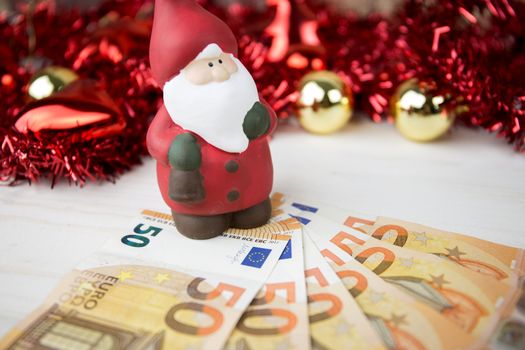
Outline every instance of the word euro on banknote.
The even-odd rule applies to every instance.
[[[102,249],[84,261],[80,266],[65,277],[43,305],[18,325],[0,341],[0,348],[15,349],[45,348],[54,349],[221,349],[243,312],[271,273],[292,234],[301,230],[295,220],[273,223],[254,230],[229,230],[221,236],[205,241],[190,240],[178,233],[169,215],[146,210],[124,231],[111,237]]]

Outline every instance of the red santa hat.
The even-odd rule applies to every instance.
[[[193,0],[156,0],[155,5],[153,26],[149,54],[151,67],[153,76],[161,87],[201,53],[209,44],[215,43],[225,52],[237,55],[237,42],[233,34],[227,25],[215,16],[205,10]]]

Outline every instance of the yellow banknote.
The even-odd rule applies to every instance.
[[[317,247],[326,260],[337,273],[350,293],[357,298],[357,303],[366,315],[386,348],[393,349],[460,349],[475,348],[476,342],[473,337],[456,325],[450,320],[429,306],[385,281],[362,265],[356,262],[352,255],[347,253],[342,256],[335,255],[332,251],[330,224],[337,225],[328,220],[324,222],[317,217],[295,211],[283,206],[284,211],[298,217],[304,224],[304,232],[311,237]],[[372,303],[366,303],[370,296]]]
[[[31,348],[54,349],[221,349],[244,311],[269,276],[292,235],[301,233],[300,225],[294,219],[270,224],[254,230],[229,230],[219,237],[204,242],[186,238],[177,232],[169,215],[146,210],[118,235],[111,235],[107,243],[96,253],[82,262],[79,267],[67,276],[41,307],[12,330],[0,343],[0,349],[27,349]]]
[[[453,322],[464,331],[488,342],[488,338],[494,331],[509,306],[514,304],[520,291],[508,284],[498,282],[435,256],[402,248],[373,238],[367,235],[331,221],[314,213],[295,211],[289,208],[288,212],[302,220],[318,246],[324,244],[322,254],[336,264],[343,265],[349,259],[354,258],[385,280],[429,306]]]
[[[403,247],[436,255],[447,259],[473,271],[489,276],[497,280],[517,285],[519,278],[525,275],[525,249],[511,247],[469,236],[437,229],[426,226],[391,218],[380,217],[375,220],[369,218],[367,213],[339,208],[313,199],[300,199],[288,197],[278,192],[272,198],[275,209],[283,205],[287,205],[303,211],[315,213],[338,223],[342,223],[361,232],[371,235],[375,238]]]
[[[470,335],[459,329],[449,320],[436,312],[431,308],[386,282],[358,262],[349,258],[344,264],[340,265],[331,262],[332,266],[370,321],[388,349],[473,349],[480,348],[480,344]]]
[[[516,284],[516,277],[523,275],[523,250],[504,246],[459,234],[438,230],[393,219],[387,219],[386,224],[396,224],[403,223],[406,227],[387,228],[383,227],[376,232],[376,238],[386,240],[394,244],[407,247],[412,233],[407,228],[413,229],[415,245],[421,242],[421,248],[413,249],[431,253],[452,261],[483,275],[490,276],[500,281],[512,284]],[[521,286],[521,297],[514,306],[512,302],[501,306],[498,311],[500,318],[493,330],[490,339],[485,342],[484,346],[495,349],[520,349],[525,348],[525,307],[524,282],[522,277]],[[370,235],[375,221],[370,219],[370,215],[364,212],[360,212],[343,209],[316,200],[291,198],[281,194],[276,194],[273,199],[274,206],[282,212],[285,205],[306,212],[315,213],[338,223],[342,223],[356,230]],[[461,247],[469,247],[466,252],[455,247],[443,250],[437,253],[435,249],[427,250],[430,245],[426,244],[429,238],[427,233],[434,233],[445,238],[450,243],[454,242]],[[511,271],[506,278],[504,271],[510,266]],[[502,269],[498,271],[498,260]],[[306,224],[307,219],[299,217]],[[456,257],[459,252],[461,261]],[[378,223],[377,227],[386,226]],[[409,231],[407,235],[404,228]]]
[[[304,272],[303,237],[301,230],[292,233],[288,242],[275,267],[264,286],[243,314],[228,340],[226,349],[302,349],[306,350],[310,349],[310,345],[306,290]]]
[[[314,349],[338,349],[373,350],[386,349],[377,333],[373,329],[371,324],[359,307],[354,299],[348,292],[342,282],[325,260],[308,235],[304,234],[305,271],[308,297],[308,304],[312,345]]]
[[[356,236],[346,233],[337,233],[340,235],[334,239],[339,249],[351,250],[354,258],[389,283],[412,295],[420,301],[432,307],[467,332],[481,337],[494,330],[494,325],[502,316],[506,307],[513,304],[519,291],[509,285],[495,282],[491,279],[462,268],[448,261],[442,260],[434,256],[401,248],[376,240],[369,240],[359,245],[346,241],[351,236]],[[335,250],[333,254],[341,254]]]
[[[500,281],[516,284],[519,277],[525,275],[525,250],[518,248],[506,246],[469,236],[437,229],[417,224],[391,218],[379,217],[368,233],[374,237],[402,247],[437,255],[471,270],[490,277]]]
[[[5,349],[155,349],[183,349],[192,346],[199,348],[220,348],[217,344],[227,337],[242,312],[232,307],[236,301],[244,292],[244,288],[227,283],[209,283],[206,279],[178,271],[155,267],[135,265],[120,265],[73,271],[65,278],[47,300],[44,305],[32,314],[0,341],[0,348]],[[226,292],[230,292],[230,298],[225,298]]]

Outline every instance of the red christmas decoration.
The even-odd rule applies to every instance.
[[[525,74],[525,27],[525,3],[515,0],[448,0],[430,3],[422,0],[407,0],[390,18],[374,13],[364,18],[349,13],[337,14],[325,6],[299,0],[269,0],[266,11],[237,4],[222,9],[209,1],[201,1],[207,9],[226,21],[238,39],[240,58],[253,75],[262,95],[282,118],[292,115],[299,81],[309,71],[322,67],[336,72],[347,80],[356,99],[356,109],[362,109],[375,123],[390,119],[387,105],[397,86],[409,78],[415,77],[435,87],[437,93],[452,97],[447,103],[461,105],[465,112],[456,118],[457,123],[497,133],[521,152],[525,152]],[[137,0],[107,2],[83,15],[72,12],[58,15],[44,3],[37,6],[31,20],[34,35],[28,35],[27,9],[19,15],[0,14],[0,30],[4,39],[0,44],[0,97],[5,108],[0,111],[0,178],[9,183],[25,180],[34,181],[41,177],[64,178],[82,185],[88,178],[110,180],[140,161],[140,156],[145,153],[145,131],[160,99],[160,92],[150,76],[147,57],[147,36],[151,23],[151,3]],[[80,78],[96,80],[120,109],[126,124],[121,133],[99,140],[88,140],[72,143],[69,137],[64,138],[58,133],[44,142],[31,133],[22,134],[13,127],[27,101],[25,90],[35,67],[50,64],[73,68]]]
[[[364,111],[375,121],[391,120],[388,109],[389,101],[397,86],[408,79],[415,77],[436,87],[436,93],[456,97],[449,100],[450,104],[460,104],[465,112],[457,118],[458,123],[473,127],[480,127],[490,132],[496,132],[521,152],[525,151],[525,75],[521,74],[525,67],[525,23],[520,19],[525,18],[525,4],[519,1],[505,0],[481,0],[443,1],[430,4],[421,0],[407,0],[398,12],[387,18],[374,14],[364,18],[348,14],[336,14],[321,6],[312,7],[316,17],[318,37],[325,50],[323,65],[347,78],[356,98],[356,108]],[[240,55],[247,61],[254,60],[251,68],[265,96],[282,118],[291,114],[296,95],[295,89],[300,78],[312,68],[290,69],[285,60],[274,62],[268,58],[268,51],[274,46],[263,29],[260,33],[239,34],[242,43]],[[278,15],[273,23],[280,23],[280,28],[272,28],[271,33],[289,33],[288,42],[293,42],[293,33],[300,29],[300,24],[287,20],[277,21]],[[219,14],[230,21],[233,12],[226,10]],[[236,13],[235,23],[243,22]],[[244,18],[253,18],[253,14]]]
[[[113,180],[120,174],[141,162],[141,157],[146,154],[145,136],[149,121],[154,114],[160,95],[156,84],[151,77],[147,56],[151,19],[147,17],[148,7],[141,1],[118,1],[106,3],[83,15],[73,11],[59,14],[46,2],[38,5],[33,14],[23,7],[20,14],[0,14],[0,30],[4,39],[0,44],[0,53],[3,58],[0,64],[0,98],[5,106],[0,112],[0,178],[3,183],[14,184],[24,181],[34,182],[42,178],[49,178],[53,186],[61,177],[81,186],[88,180]],[[47,99],[30,102],[26,92],[31,77],[40,66],[51,64],[74,69],[84,83],[65,90],[67,97],[60,93]],[[80,127],[68,121],[73,116],[68,108],[78,108],[85,112],[103,111],[111,116],[108,120],[89,123]],[[37,107],[46,111],[47,119],[34,115],[24,121],[34,125],[46,126],[40,132],[19,130],[14,125],[25,113]],[[33,30],[27,33],[28,21]],[[50,114],[53,108],[61,113]],[[51,130],[61,123],[60,130]]]

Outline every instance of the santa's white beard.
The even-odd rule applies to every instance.
[[[163,92],[164,103],[169,114],[173,121],[185,129],[191,131],[200,136],[213,146],[230,153],[239,153],[245,151],[248,146],[249,141],[243,130],[243,122],[247,112],[251,109],[255,102],[259,101],[257,89],[253,78],[239,60],[233,58],[238,67],[238,71],[231,75],[229,79],[223,82],[213,82],[202,85],[196,85],[186,80],[183,71],[164,85]]]

